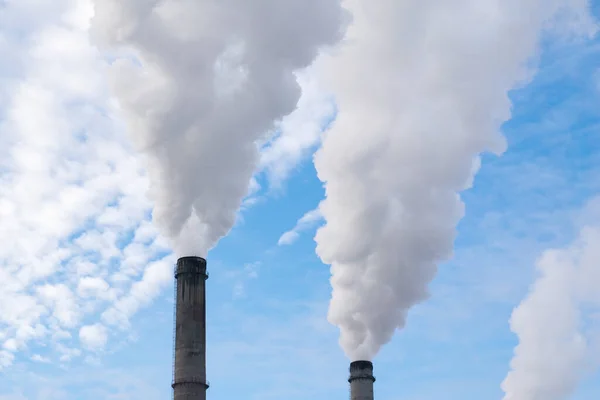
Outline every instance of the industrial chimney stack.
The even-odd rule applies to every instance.
[[[350,374],[348,381],[350,384],[350,400],[374,400],[374,395],[373,384],[376,380],[373,374],[373,365],[371,361],[355,361],[351,363],[349,368]]]
[[[174,393],[174,400],[205,400],[209,385],[206,379],[206,331],[205,282],[208,277],[205,259],[200,257],[183,257],[178,259],[175,272],[176,286],[175,337],[174,354],[174,373],[172,385]]]

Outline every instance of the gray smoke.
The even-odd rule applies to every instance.
[[[326,185],[326,198],[319,207],[327,224],[316,233],[317,253],[324,262],[331,265],[333,290],[328,319],[341,329],[340,344],[351,360],[372,359],[382,346],[405,324],[408,310],[428,296],[427,286],[436,274],[437,265],[451,256],[457,225],[465,210],[458,193],[471,185],[481,152],[503,153],[505,142],[499,131],[502,122],[510,118],[511,104],[506,92],[531,76],[526,64],[536,53],[540,33],[545,26],[567,32],[572,26],[587,28],[587,2],[563,0],[490,0],[483,1],[409,0],[347,0],[344,4],[355,17],[339,53],[324,60],[324,80],[337,97],[339,116],[314,159],[319,177]],[[550,19],[560,10],[560,19]]]
[[[249,182],[258,162],[257,142],[270,130],[275,122],[294,110],[301,93],[293,72],[311,64],[321,46],[333,44],[340,38],[342,11],[337,0],[96,0],[92,32],[96,42],[116,52],[117,60],[110,67],[113,89],[126,120],[132,141],[146,157],[151,183],[150,195],[154,203],[153,217],[163,234],[172,239],[178,255],[204,255],[234,224],[237,210],[248,189]]]

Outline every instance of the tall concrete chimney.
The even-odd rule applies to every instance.
[[[350,400],[374,400],[374,395],[373,384],[376,380],[373,374],[373,365],[371,361],[355,361],[350,364],[350,374],[348,381],[350,384]]]
[[[174,373],[172,385],[174,393],[174,400],[205,400],[209,385],[206,379],[206,307],[205,282],[208,278],[206,260],[200,257],[183,257],[178,259],[175,271],[176,286],[174,364]]]

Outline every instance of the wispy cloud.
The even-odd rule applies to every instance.
[[[318,82],[316,71],[319,67],[318,59],[313,65],[296,73],[298,83],[302,90],[302,94],[295,110],[276,124],[276,128],[264,142],[258,143],[260,150],[260,164],[249,185],[247,197],[243,200],[238,220],[243,220],[243,213],[252,207],[266,200],[269,194],[281,192],[285,182],[299,166],[311,156],[320,144],[323,133],[334,120],[336,115],[336,109],[335,100],[332,94],[325,91]]]
[[[257,279],[261,262],[245,263],[243,269],[230,271],[227,275],[229,277],[233,280],[233,298],[236,299],[242,298],[246,296],[246,287],[249,280]]]
[[[292,245],[299,237],[301,232],[303,232],[312,228],[322,221],[322,216],[320,210],[316,208],[304,214],[297,222],[293,229],[287,231],[281,235],[278,241],[278,246]]]
[[[34,354],[31,358],[32,361],[40,363],[50,363],[51,361],[49,358],[45,357],[42,356],[38,354]]]
[[[320,142],[323,131],[335,117],[336,110],[335,101],[332,94],[326,92],[319,84],[315,70],[318,66],[318,61],[315,65],[297,73],[297,79],[302,91],[302,95],[298,103],[296,110],[282,120],[278,126],[277,134],[262,147],[261,155],[260,170],[265,172],[270,185],[275,189],[279,188],[296,166],[314,151]]]

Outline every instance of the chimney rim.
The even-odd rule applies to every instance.
[[[357,369],[368,369],[372,371],[373,369],[373,365],[372,361],[364,360],[357,360],[350,363],[350,368],[349,366],[350,371]]]
[[[198,261],[207,263],[206,262],[206,258],[199,256],[182,256],[177,259],[177,262],[182,261],[187,261],[185,260],[194,261]]]
[[[357,380],[369,380],[374,383],[376,379],[373,374],[373,362],[366,360],[358,360],[350,363],[349,371],[350,373],[348,380],[351,383]]]
[[[176,280],[183,275],[199,276],[203,276],[205,281],[208,279],[207,262],[205,258],[197,256],[188,256],[184,257],[180,257],[177,262],[174,268],[174,276]]]

